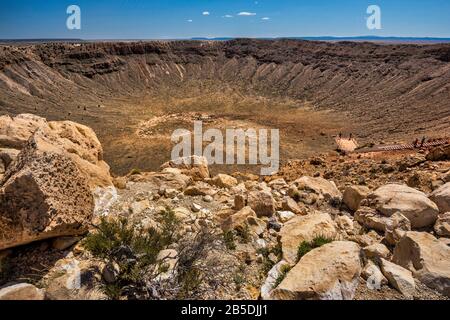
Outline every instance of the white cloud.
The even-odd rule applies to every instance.
[[[226,18],[233,18],[233,16],[228,14],[222,17]]]
[[[237,14],[240,16],[256,16],[256,13],[248,12],[241,12]]]
[[[191,19],[190,19],[186,21],[190,23],[194,21]]]
[[[211,14],[209,13],[211,12],[205,11],[201,14],[205,16],[209,16]]]
[[[271,19],[268,17],[264,17],[261,19],[266,21]]]

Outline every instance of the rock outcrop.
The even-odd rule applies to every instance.
[[[5,300],[19,301],[28,300],[44,300],[45,296],[44,292],[33,285],[25,283],[13,285],[0,289],[0,301]]]
[[[440,213],[443,213],[450,212],[450,182],[448,182],[433,192],[430,197],[431,200],[436,203],[439,209]]]
[[[112,182],[108,166],[103,160],[102,149],[94,132],[87,127],[71,122],[46,122],[41,120],[32,123],[39,123],[40,127],[34,128],[34,132],[15,159],[9,166],[0,184],[0,249],[16,246],[39,240],[61,236],[73,236],[80,235],[86,232],[94,211],[94,205],[93,192],[100,187],[111,186]],[[25,138],[25,133],[12,130],[14,142]]]
[[[191,177],[196,181],[201,181],[205,179],[210,177],[207,159],[205,157],[195,156],[181,158],[164,163],[161,167],[161,169],[170,168],[176,168],[180,170],[184,174]]]
[[[349,300],[353,299],[361,271],[360,248],[355,242],[336,241],[313,250],[304,256],[294,268],[290,270],[286,277],[272,293],[272,295],[275,299],[286,300],[301,300],[305,299],[334,300]]]
[[[310,242],[317,237],[323,237],[333,239],[337,236],[337,231],[334,223],[329,214],[325,213],[317,213],[304,216],[297,216],[286,223],[281,230],[280,233],[283,257],[287,262],[293,265],[297,262],[297,254],[299,245],[304,241]]]
[[[435,224],[439,211],[435,203],[428,199],[424,193],[404,185],[390,184],[379,188],[368,196],[369,201],[372,207],[374,208],[385,216],[389,217],[398,212],[402,214],[410,220],[412,228],[420,228],[429,226]]]
[[[392,261],[397,264],[411,271],[415,277],[428,286],[447,296],[450,296],[450,247],[438,240],[430,234],[425,232],[407,232],[405,236],[400,240],[394,250]]]
[[[30,137],[39,127],[47,125],[46,119],[30,114],[21,114],[14,117],[7,116],[0,116],[0,148],[21,149],[23,148]]]

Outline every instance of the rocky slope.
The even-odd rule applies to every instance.
[[[95,130],[106,149],[106,155],[115,172],[124,174],[134,167],[155,170],[170,153],[170,149],[142,139],[131,148],[129,142],[136,139],[134,133],[140,129],[139,124],[156,116],[194,112],[202,112],[222,119],[219,124],[227,120],[245,120],[247,125],[281,128],[286,136],[283,140],[283,159],[287,160],[329,149],[329,143],[319,135],[321,129],[328,137],[341,131],[354,132],[365,142],[377,142],[381,139],[396,141],[400,139],[414,140],[415,136],[427,135],[442,136],[449,134],[450,106],[450,45],[387,45],[348,42],[334,43],[285,40],[268,41],[243,39],[224,42],[191,41],[124,43],[49,44],[0,47],[0,110],[2,114],[34,113],[53,120],[68,119],[88,125]],[[171,128],[181,126],[176,121],[163,128],[155,128],[151,136],[166,141]],[[331,117],[321,116],[311,121],[305,121],[317,116],[317,110],[333,110]],[[142,155],[156,149],[162,156],[156,161]],[[298,110],[312,110],[315,114],[297,115]],[[312,123],[321,123],[320,127],[308,129]]]
[[[290,162],[276,176],[263,178],[237,172],[232,175],[220,174],[212,176],[206,162],[200,158],[190,164],[187,159],[181,164],[165,163],[158,172],[134,172],[122,177],[111,178],[102,157],[102,150],[94,133],[88,128],[72,122],[49,122],[33,115],[21,115],[15,118],[1,117],[0,123],[9,123],[0,130],[0,164],[3,169],[0,184],[0,268],[0,299],[163,299],[184,298],[223,299],[448,299],[450,292],[450,258],[449,191],[450,177],[449,146],[441,147],[439,162],[434,160],[435,151],[427,155],[420,153],[387,153],[363,157],[325,154],[310,159]]]

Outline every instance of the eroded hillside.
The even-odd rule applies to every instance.
[[[183,41],[171,42],[52,44],[0,47],[0,114],[34,113],[53,120],[69,119],[91,126],[97,133],[105,148],[105,156],[115,172],[124,173],[133,168],[154,169],[169,158],[171,146],[170,135],[175,128],[184,127],[192,130],[192,122],[182,117],[187,112],[211,117],[215,120],[209,125],[216,128],[231,127],[261,127],[281,129],[281,155],[283,160],[294,159],[333,149],[332,135],[353,132],[364,142],[411,140],[421,135],[442,136],[450,133],[450,45],[384,45],[365,43],[334,43],[282,40],[271,41],[255,40],[234,40],[226,42]],[[164,115],[170,115],[172,120],[150,129],[147,138],[137,134],[148,121]]]

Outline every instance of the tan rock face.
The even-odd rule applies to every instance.
[[[385,232],[385,239],[389,244],[394,245],[407,233],[405,232],[411,231],[411,224],[409,220],[402,214],[397,212],[390,217],[390,222],[387,224]]]
[[[248,194],[248,198],[247,203],[256,213],[259,218],[264,216],[271,217],[275,212],[275,206],[276,208],[275,202],[270,192],[264,191],[253,191]]]
[[[256,213],[249,207],[244,207],[244,208],[237,212],[228,216],[224,221],[222,224],[222,228],[224,231],[228,231],[244,227],[247,223],[247,219],[250,217],[256,218]]]
[[[431,151],[430,152],[427,156],[427,160],[434,161],[442,161],[449,160],[450,158],[450,145],[446,145],[448,146],[443,146],[437,147]]]
[[[302,209],[297,203],[297,202],[290,197],[285,197],[283,200],[282,205],[282,209],[288,211],[290,211],[298,215],[306,215],[307,213],[305,209],[304,208]]]
[[[328,213],[318,213],[316,214],[312,214],[305,216],[297,216],[286,223],[282,228],[280,232],[283,255],[283,258],[292,265],[296,264],[298,248],[303,241],[311,241],[316,237],[320,236],[333,239],[336,237],[337,233],[334,223]]]
[[[63,122],[49,122],[48,126],[43,126],[38,129],[31,139],[31,143],[42,152],[52,152],[65,154],[69,155],[82,174],[86,176],[90,187],[93,190],[99,187],[113,186],[112,178],[109,171],[109,167],[103,159],[103,150],[100,143],[93,130],[83,125],[68,121]]]
[[[276,289],[270,294],[274,299],[285,300],[320,299],[321,300],[349,300],[353,299],[361,271],[360,248],[355,242],[337,241],[313,250],[304,256],[294,268],[288,273],[286,277]]]
[[[227,188],[229,189],[237,185],[238,183],[237,179],[231,176],[224,174],[218,174],[218,175],[214,177],[211,181],[211,183],[221,188]]]
[[[0,147],[7,148],[18,149],[22,149],[30,137],[36,130],[39,126],[47,125],[47,121],[43,118],[34,115],[28,114],[21,114],[12,118],[9,116],[0,116]]]
[[[384,285],[388,284],[388,280],[386,278],[382,273],[378,266],[374,264],[370,259],[367,264],[364,268],[361,275],[364,279],[368,281],[368,283],[373,289],[377,289],[377,290],[381,289],[381,286]]]
[[[43,291],[30,284],[22,283],[23,284],[18,284],[6,287],[0,290],[0,300],[11,300],[15,301],[26,300],[44,300],[45,296]]]
[[[214,190],[212,186],[207,183],[202,181],[198,181],[194,184],[190,186],[185,189],[184,194],[190,196],[203,196],[210,195],[210,196],[214,195],[217,191]]]
[[[0,188],[0,250],[52,237],[79,235],[86,231],[94,210],[94,200],[86,179],[80,172],[69,156],[49,152],[43,153],[30,148],[21,153],[12,168],[8,169],[9,177]]]
[[[27,125],[23,125],[24,119],[19,116],[20,122],[14,121],[9,126],[9,131],[2,130],[5,135],[10,134],[15,142],[25,137],[25,133],[34,131],[14,161],[10,164],[0,185],[0,248],[7,248],[53,237],[70,236],[76,236],[82,234],[86,231],[94,210],[93,192],[100,187],[113,185],[109,172],[109,168],[103,160],[103,152],[100,144],[95,134],[90,128],[71,122],[48,122],[38,119],[33,122],[26,114]]]
[[[356,211],[354,216],[356,221],[367,228],[376,230],[381,231],[385,231],[388,224],[389,224],[390,220],[389,218],[384,216],[377,212],[377,210],[367,207],[362,207],[357,211]]]
[[[408,297],[412,297],[415,292],[415,282],[413,278],[412,273],[408,270],[400,266],[390,262],[384,259],[381,259],[381,270],[383,274],[388,280],[391,285],[400,292],[404,295]]]
[[[445,184],[436,190],[431,194],[430,199],[437,204],[438,207],[440,212],[443,213],[450,212],[450,182]]]
[[[361,201],[366,198],[370,191],[367,187],[363,186],[351,186],[346,188],[343,197],[343,201],[346,205],[351,211],[356,211],[359,209]]]
[[[176,161],[172,160],[162,165],[160,169],[171,168],[176,168],[180,169],[182,173],[193,178],[196,181],[201,181],[210,177],[207,159],[204,157],[194,156],[190,156],[192,157],[181,158]]]
[[[290,187],[290,192],[292,196],[293,191],[302,192],[307,192],[316,194],[320,198],[326,201],[331,202],[340,202],[342,197],[341,192],[337,188],[334,182],[329,181],[320,177],[316,178],[305,176],[296,180]]]
[[[378,243],[365,247],[363,250],[367,258],[372,259],[382,258],[387,259],[390,254],[390,252],[388,248],[384,245],[380,243]]]
[[[415,277],[428,286],[447,296],[450,296],[450,248],[441,241],[438,240],[429,233],[421,232],[407,232],[405,236],[400,240],[395,248],[392,261],[412,271]]]
[[[370,206],[376,208],[379,212],[388,217],[392,216],[394,213],[399,212],[410,220],[412,228],[420,228],[429,226],[435,224],[439,210],[435,203],[428,199],[425,194],[417,190],[411,188],[405,185],[390,184],[381,187],[368,196]]]
[[[450,212],[447,212],[447,213],[440,215],[434,227],[434,229],[437,235],[444,237],[450,237]]]

